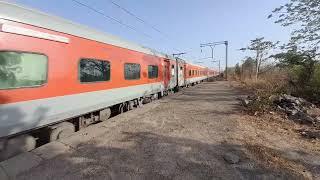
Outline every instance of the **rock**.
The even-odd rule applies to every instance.
[[[275,103],[280,102],[280,100],[279,96],[275,95],[271,95],[269,98],[269,100],[270,102]]]
[[[300,112],[297,110],[287,110],[288,114],[289,112],[291,116],[294,116],[298,114]]]
[[[300,100],[296,99],[295,102],[295,104],[300,105],[298,106],[302,105],[302,102]]]
[[[312,131],[308,130],[304,130],[300,132],[302,136],[307,137],[305,138],[315,139],[320,138],[320,131]]]
[[[311,123],[309,124],[314,124],[315,123],[315,119],[310,116],[309,116],[305,114],[304,114],[301,118],[303,122],[308,124]]]
[[[283,108],[279,105],[277,107],[278,110],[285,112],[285,109]]]
[[[292,103],[296,103],[297,98],[290,95],[284,94],[283,97],[285,101]]]
[[[241,98],[240,100],[242,105],[246,107],[248,107],[248,106],[250,103],[252,101],[247,98]]]
[[[229,163],[230,164],[235,164],[239,162],[240,160],[239,156],[236,155],[236,154],[228,152],[229,153],[225,153],[223,157],[225,161]]]
[[[296,121],[298,121],[303,124],[313,124],[315,121],[316,120],[307,114],[303,112],[299,112],[296,114],[291,116],[292,119]]]
[[[312,117],[320,117],[320,109],[318,108],[312,108],[307,110],[307,114],[311,116]]]

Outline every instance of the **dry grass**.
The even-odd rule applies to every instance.
[[[297,177],[300,177],[306,179],[312,179],[312,175],[311,174],[303,164],[299,163],[284,157],[278,152],[273,149],[268,148],[264,146],[258,145],[254,145],[246,144],[246,148],[253,156],[254,154],[254,158],[261,162],[262,165],[268,168],[275,169],[279,169],[284,170]]]
[[[288,85],[287,84],[285,80],[281,79],[263,78],[265,79],[260,79],[257,81],[251,79],[247,79],[243,81],[244,86],[249,89],[254,91],[256,94],[260,94],[262,95],[264,94],[268,95],[281,93],[285,93]]]
[[[320,157],[320,141],[313,139],[306,139],[300,136],[297,132],[302,126],[284,118],[284,116],[273,114],[265,114],[258,117],[254,116],[244,115],[239,121],[239,131],[244,132],[244,138],[240,140],[243,141],[245,146],[252,158],[256,159],[261,165],[267,168],[275,170],[284,170],[289,173],[302,179],[313,179],[315,172],[306,162],[300,159],[307,159],[311,157]],[[298,159],[289,159],[287,155],[291,152],[304,152],[298,155]]]
[[[320,173],[318,167],[311,161],[320,159],[320,139],[308,139],[301,136],[298,130],[309,127],[306,125],[298,124],[288,119],[286,114],[271,112],[267,110],[263,110],[266,111],[258,116],[248,115],[246,110],[242,117],[238,120],[239,124],[238,128],[239,134],[243,134],[243,136],[238,138],[239,141],[244,143],[249,155],[263,166],[270,169],[277,170],[284,170],[290,174],[300,178],[298,179],[316,179],[320,177]],[[249,94],[254,93],[258,94],[261,93],[261,96],[267,97],[272,93],[275,86],[278,87],[282,86],[281,83],[277,84],[269,84],[268,81],[262,80],[258,82],[250,81],[242,84],[234,82],[230,83],[234,88],[247,90],[250,89]],[[294,153],[296,157],[292,158],[290,153]]]

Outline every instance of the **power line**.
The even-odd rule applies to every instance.
[[[164,33],[160,30],[151,24],[147,22],[141,18],[140,18],[136,15],[127,9],[123,7],[117,3],[111,0],[108,0],[114,5],[128,14],[132,16],[142,23],[146,24],[146,25],[151,27],[154,30],[166,37],[165,33]]]
[[[87,4],[81,2],[77,0],[70,0],[78,4],[91,10],[96,13],[100,14],[101,15],[105,18],[113,21],[123,26],[132,30],[145,36],[150,39],[154,39],[149,34],[139,31],[138,29],[134,27],[122,22],[122,21],[108,15],[107,15],[101,11],[98,10],[94,8]],[[140,18],[136,15],[125,8],[121,6],[115,2],[111,0],[109,0],[110,2],[119,8],[124,11],[128,14],[134,17],[140,21],[141,22],[145,24],[164,36],[167,40],[172,41],[167,35],[158,29],[154,26],[144,20]],[[173,50],[181,52],[183,51],[174,47],[173,46]],[[189,55],[190,57],[195,58],[194,56]]]
[[[109,0],[110,4],[111,3],[126,13],[137,19],[137,20],[153,29],[154,30],[159,33],[168,40],[171,41],[173,41],[166,35],[167,34],[163,32],[150,23],[149,23],[136,15],[134,13],[127,9],[123,7],[114,1],[113,0]],[[174,47],[172,48],[176,51],[182,52],[183,51]]]
[[[134,27],[124,23],[121,21],[113,17],[109,16],[98,10],[88,5],[83,3],[76,0],[70,0],[72,1],[91,10],[103,16],[103,17],[111,20],[118,23],[119,24],[141,34],[151,39],[153,38],[149,35],[145,33],[140,31]]]

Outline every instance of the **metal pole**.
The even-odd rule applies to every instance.
[[[212,50],[212,60],[214,60],[214,50],[212,46],[210,46]]]
[[[225,41],[226,49],[226,58],[225,56],[226,60],[226,77],[225,75],[227,81],[228,79],[228,41]]]
[[[219,78],[221,73],[221,68],[220,63],[221,61],[219,57]]]

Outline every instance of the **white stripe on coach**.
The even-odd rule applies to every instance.
[[[90,112],[133,99],[162,91],[164,90],[164,85],[160,82],[158,83],[146,84],[142,85],[98,91],[50,98],[22,102],[0,105],[0,137],[6,136],[39,127],[69,118]]]
[[[1,31],[11,33],[27,36],[43,39],[51,40],[59,42],[68,43],[70,42],[69,38],[57,35],[46,33],[43,32],[30,29],[16,26],[7,24],[0,24],[1,26]]]

